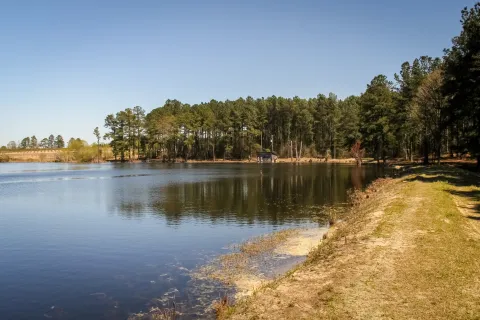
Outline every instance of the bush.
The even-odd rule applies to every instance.
[[[75,152],[74,157],[77,162],[92,162],[96,160],[97,158],[97,148],[92,146],[87,146],[80,148]]]

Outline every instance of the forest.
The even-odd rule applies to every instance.
[[[299,158],[304,157],[338,158],[351,157],[354,146],[361,146],[361,153],[380,161],[389,159],[422,160],[425,164],[440,160],[443,155],[454,157],[473,157],[480,169],[480,36],[480,2],[473,7],[462,10],[461,17],[462,29],[460,34],[452,39],[452,47],[444,50],[444,57],[420,56],[412,61],[404,62],[391,80],[384,75],[375,76],[361,95],[339,99],[334,93],[308,98],[287,98],[274,96],[263,98],[248,97],[222,101],[213,100],[192,105],[176,100],[167,100],[164,105],[147,113],[139,106],[129,108],[107,116],[104,123],[107,132],[103,137],[110,145],[115,159],[123,161],[137,159],[159,158],[169,162],[181,157],[185,160],[248,159],[254,157],[257,151],[273,151],[281,157]],[[48,146],[60,144],[59,139],[52,136],[39,142]],[[95,137],[101,143],[97,127]],[[34,142],[32,137],[25,144]]]
[[[298,97],[289,98],[279,97],[256,98],[249,97],[223,101],[213,100],[192,105],[176,100],[167,100],[163,106],[153,110],[148,114],[139,106],[108,115],[105,120],[105,127],[109,130],[105,137],[109,139],[115,157],[122,160],[130,160],[138,157],[172,159],[180,157],[186,159],[249,159],[259,150],[274,151],[282,157],[299,158],[303,156],[329,158],[349,157],[353,146],[359,141],[367,154],[380,162],[390,158],[402,158],[406,160],[422,158],[424,163],[440,160],[441,156],[446,154],[453,157],[474,157],[480,163],[480,36],[480,2],[472,8],[462,10],[462,32],[452,40],[452,45],[441,58],[425,56],[403,63],[392,81],[382,74],[374,77],[361,95],[339,99],[332,93],[307,99]]]

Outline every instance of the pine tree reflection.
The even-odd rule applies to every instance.
[[[188,183],[170,183],[166,185],[151,185],[144,191],[149,195],[140,199],[122,197],[123,192],[117,192],[113,207],[116,212],[128,218],[141,218],[147,215],[163,218],[171,225],[178,225],[189,219],[211,224],[223,223],[234,224],[260,224],[281,225],[287,223],[302,223],[311,219],[313,213],[305,208],[345,203],[347,199],[347,190],[351,188],[360,188],[378,176],[379,170],[373,166],[360,167],[341,165],[282,165],[260,166],[250,165],[243,171],[232,171],[232,177],[213,179]]]

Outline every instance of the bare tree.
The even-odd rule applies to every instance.
[[[358,139],[352,147],[350,151],[351,156],[355,158],[357,166],[359,166],[360,167],[362,163],[362,158],[364,157],[365,151],[365,150],[361,148],[361,143]]]

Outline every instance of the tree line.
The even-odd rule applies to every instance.
[[[70,138],[66,145],[62,135],[58,135],[55,137],[52,133],[48,138],[44,138],[39,142],[35,135],[31,137],[27,137],[23,138],[20,142],[10,141],[7,145],[2,147],[2,149],[14,150],[21,149],[60,149],[64,148],[75,149],[79,149],[80,147],[84,147],[89,146],[88,142],[79,138]]]
[[[249,97],[223,101],[214,100],[192,105],[176,100],[167,100],[163,106],[153,110],[148,114],[139,106],[108,115],[105,120],[105,126],[108,130],[105,139],[109,139],[115,159],[123,160],[139,158],[162,158],[169,160],[179,157],[186,159],[247,159],[260,150],[274,151],[283,157],[299,158],[303,156],[334,158],[349,156],[352,146],[358,151],[359,142],[366,153],[379,161],[384,161],[388,158],[403,158],[407,160],[422,157],[424,163],[440,160],[442,154],[453,156],[473,155],[480,164],[480,36],[480,2],[472,8],[462,10],[462,32],[452,40],[452,45],[441,58],[425,56],[403,63],[392,81],[383,75],[376,76],[366,87],[365,93],[340,99],[333,93],[306,99],[297,97],[287,98],[274,96],[256,99]]]
[[[35,135],[28,137],[23,138],[20,142],[16,143],[15,141],[11,141],[3,148],[6,149],[14,150],[17,149],[50,149],[65,148],[65,143],[63,138],[60,134],[55,137],[52,133],[49,137],[44,138],[39,141]]]

